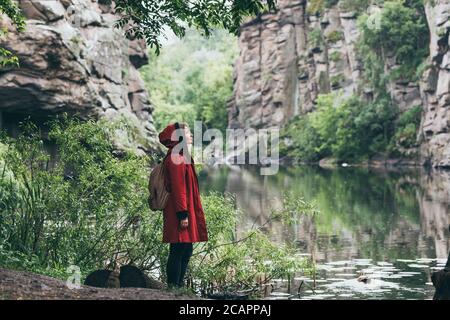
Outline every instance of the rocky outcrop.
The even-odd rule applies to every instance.
[[[307,12],[308,1],[278,0],[278,12],[265,14],[242,25],[239,39],[240,55],[235,64],[234,85],[234,94],[229,104],[229,127],[234,128],[254,128],[283,126],[293,117],[313,110],[318,94],[342,90],[343,97],[355,94],[368,100],[372,99],[377,93],[362,80],[363,66],[356,47],[359,34],[357,23],[357,15],[353,12],[345,11],[339,3],[329,8],[325,8],[320,16],[312,15]],[[447,110],[450,103],[450,55],[449,51],[450,7],[450,0],[425,1],[425,9],[430,30],[430,49],[429,66],[424,73],[421,81],[413,82],[399,79],[388,83],[387,90],[401,112],[420,105],[424,110],[420,133],[418,137],[421,144],[421,163],[428,162],[437,167],[450,167],[450,115]],[[399,67],[394,58],[387,55],[384,68],[387,73]],[[405,154],[415,155],[418,150],[403,150]]]
[[[84,284],[95,287],[106,288],[129,288],[131,287],[136,288],[165,289],[165,284],[150,277],[137,267],[132,265],[124,265],[118,270],[114,270],[102,269],[91,272],[85,279]]]
[[[64,112],[86,118],[101,118],[114,119],[123,116],[135,127],[134,137],[135,141],[117,140],[120,145],[136,146],[140,152],[148,152],[155,149],[156,144],[152,115],[153,108],[137,69],[148,62],[145,42],[127,40],[121,31],[113,26],[116,17],[111,6],[105,5],[106,1],[74,0],[49,1],[45,0],[28,1],[22,0],[18,2],[27,19],[26,31],[17,33],[4,16],[0,21],[9,31],[7,35],[1,39],[0,45],[11,51],[20,58],[20,68],[1,69],[0,74],[0,111],[5,118],[12,114],[39,116],[46,116]]]
[[[430,53],[429,62],[430,66],[426,71],[420,85],[424,109],[424,114],[421,126],[421,132],[423,141],[421,151],[424,158],[428,159],[433,166],[446,167],[450,168],[450,56],[449,48],[450,42],[450,0],[436,0],[432,6],[431,0],[425,3],[425,8],[428,22],[430,29]]]
[[[361,64],[355,53],[355,45],[358,35],[355,13],[342,12],[336,7],[328,9],[321,18],[306,13],[307,1],[279,0],[278,4],[279,10],[275,13],[266,14],[243,25],[239,39],[240,55],[235,65],[234,96],[229,106],[229,124],[231,128],[242,127],[261,127],[282,126],[292,117],[312,110],[318,94],[342,89],[344,95],[350,95],[357,90],[361,72]]]

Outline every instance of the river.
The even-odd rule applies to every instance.
[[[450,223],[450,171],[427,171],[423,169],[395,170],[359,168],[352,167],[329,169],[311,166],[302,166],[293,168],[281,168],[277,175],[261,176],[258,169],[250,167],[233,170],[229,168],[203,170],[199,176],[200,187],[203,193],[212,190],[235,194],[237,206],[246,212],[241,228],[265,222],[271,207],[277,207],[281,202],[283,192],[288,191],[315,203],[319,213],[313,216],[304,216],[289,228],[273,222],[267,230],[274,241],[295,243],[300,253],[313,258],[317,265],[316,280],[294,274],[290,280],[279,279],[273,283],[267,295],[266,299],[431,299],[435,290],[431,282],[431,273],[444,267],[450,248],[450,236],[448,228]]]

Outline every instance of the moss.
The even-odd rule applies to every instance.
[[[335,51],[330,54],[329,59],[334,62],[337,62],[341,60],[342,58],[342,56],[340,52],[339,51]]]
[[[365,11],[368,8],[371,1],[369,0],[342,0],[339,2],[339,6],[342,10],[347,11],[353,11],[357,13],[361,13]]]
[[[325,0],[312,0],[308,2],[308,7],[307,5],[306,12],[310,15],[320,15],[323,11],[325,7]]]
[[[343,39],[344,39],[344,35],[342,31],[334,30],[326,35],[326,38],[329,42],[334,43],[335,43]]]
[[[320,28],[316,28],[309,32],[308,37],[308,44],[312,47],[318,47],[322,46],[323,42],[322,30]]]
[[[338,88],[342,85],[341,84],[345,79],[343,74],[339,74],[335,75],[330,78],[331,86],[333,89]]]
[[[73,37],[69,40],[73,43],[78,45],[79,43],[80,45],[81,39],[79,36],[75,36]]]

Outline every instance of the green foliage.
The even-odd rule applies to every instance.
[[[164,47],[159,56],[153,56],[150,64],[140,70],[146,84],[152,95],[152,100],[155,105],[155,122],[157,130],[162,130],[170,121],[183,120],[189,123],[192,128],[194,120],[202,120],[207,127],[223,130],[227,127],[228,120],[226,108],[226,104],[232,93],[232,82],[233,70],[232,65],[238,53],[237,42],[235,37],[228,34],[224,31],[216,30],[210,38],[206,39],[194,31],[189,31],[184,39]]]
[[[430,69],[432,66],[426,58],[417,68],[416,73],[416,75],[415,75],[417,79],[421,79],[421,78],[426,70]]]
[[[23,31],[25,27],[25,21],[23,16],[20,10],[14,2],[10,0],[0,0],[0,14],[6,14],[6,16],[10,18],[12,23],[18,31]],[[4,48],[0,47],[0,69],[6,67],[19,67],[19,61],[18,57],[14,56],[12,52]],[[7,34],[8,30],[0,28],[0,41]],[[1,22],[1,15],[0,20]]]
[[[409,148],[417,146],[417,134],[421,120],[422,110],[422,106],[414,106],[414,107],[405,112],[401,114],[396,123],[396,130],[394,139],[391,145],[392,153],[400,146],[405,148]]]
[[[343,39],[344,37],[343,32],[341,31],[335,30],[329,33],[325,36],[328,41],[332,43],[335,43]]]
[[[307,4],[306,12],[310,15],[318,15],[323,12],[323,11],[325,7],[325,0],[310,0],[312,1],[308,1],[308,6]]]
[[[193,105],[189,104],[184,105],[182,104],[172,105],[168,104],[163,101],[159,101],[155,99],[155,110],[153,114],[154,118],[154,125],[158,132],[162,131],[169,123],[178,122],[185,122],[189,124],[190,128],[193,128],[196,112]]]
[[[315,162],[321,159],[324,155],[323,151],[318,149],[322,143],[321,139],[316,130],[311,124],[310,118],[311,114],[306,114],[292,119],[282,130],[281,134],[280,155],[287,155],[295,159],[295,160],[310,163]]]
[[[11,0],[0,0],[0,14],[6,14],[11,20],[13,24],[14,24],[18,31],[22,31],[25,27],[25,21],[23,16],[20,10],[17,6],[15,2]]]
[[[420,1],[408,1],[395,0],[384,2],[383,6],[380,12],[376,12],[371,15],[365,14],[361,15],[358,20],[358,24],[361,34],[358,46],[365,66],[367,78],[377,87],[383,84],[383,77],[389,76],[392,78],[414,79],[417,67],[419,66],[428,54],[429,48],[428,49],[429,34],[425,15]],[[391,54],[397,62],[401,67],[390,75],[383,75],[383,68],[384,62]]]
[[[285,154],[304,161],[316,161],[321,158],[328,157],[333,157],[339,160],[354,161],[360,161],[376,154],[385,152],[394,131],[395,110],[388,97],[381,97],[373,102],[365,102],[353,97],[343,100],[336,94],[323,94],[318,97],[316,111],[295,120],[287,126],[287,130],[283,132],[284,137],[290,137],[294,143],[288,147],[283,147],[281,151]]]
[[[267,224],[277,221],[290,224],[302,215],[316,213],[315,207],[301,198],[288,193],[284,196],[282,208],[273,209],[267,220],[258,227],[253,226],[247,230],[241,230],[240,234],[235,233],[242,213],[234,208],[235,199],[230,195],[224,196],[214,192],[204,199],[203,206],[206,213],[211,236],[208,241],[199,245],[193,257],[193,266],[191,270],[203,291],[208,293],[219,291],[255,290],[258,285],[255,281],[259,277],[264,275],[265,282],[275,278],[286,278],[293,273],[301,271],[306,272],[312,267],[311,262],[298,256],[294,247],[272,243],[263,230]]]
[[[72,263],[78,265],[85,272],[104,266],[104,262],[113,258],[115,254],[137,246],[140,242],[139,236],[146,230],[133,230],[135,221],[148,219],[150,215],[144,215],[147,205],[142,196],[146,193],[146,177],[147,165],[145,161],[132,155],[127,155],[122,159],[114,158],[111,138],[114,128],[105,123],[98,125],[91,121],[80,123],[74,120],[51,124],[49,139],[58,145],[59,154],[57,164],[53,162],[45,151],[45,146],[38,129],[29,122],[23,128],[23,133],[15,140],[4,137],[3,142],[8,148],[1,154],[3,175],[1,181],[2,197],[0,201],[2,215],[1,219],[3,228],[0,238],[7,241],[10,251],[29,257],[29,261],[34,261],[36,271],[45,270],[60,270]],[[142,259],[149,258],[143,254]]]
[[[372,1],[373,0],[339,0],[339,5],[342,10],[349,11],[353,11],[357,13],[360,13],[365,11],[368,7]]]
[[[264,1],[258,0],[243,0],[221,1],[210,0],[198,1],[188,1],[170,0],[162,2],[152,1],[137,1],[115,0],[116,10],[121,16],[117,23],[119,27],[125,28],[127,36],[141,38],[145,38],[149,46],[155,49],[158,55],[161,46],[160,37],[163,33],[163,29],[166,25],[177,37],[184,37],[187,28],[197,28],[206,36],[212,35],[212,29],[222,28],[231,32],[237,35],[241,25],[245,17],[254,17],[270,10],[275,10],[277,1],[273,0]]]
[[[122,123],[114,123],[89,121],[85,122],[65,118],[60,121],[52,121],[49,125],[48,140],[43,140],[41,131],[29,121],[24,124],[17,139],[2,136],[0,150],[0,267],[27,270],[65,278],[68,265],[79,265],[83,276],[95,269],[113,267],[118,259],[123,263],[131,263],[145,270],[154,272],[164,280],[168,246],[162,243],[162,214],[149,211],[146,199],[149,168],[149,159],[125,152],[118,157],[114,153],[112,138],[117,129],[123,129]],[[264,271],[270,279],[301,270],[308,265],[303,259],[294,256],[291,248],[275,246],[259,227],[236,232],[238,214],[232,197],[213,193],[201,196],[208,225],[209,241],[197,245],[189,274],[192,289],[205,291],[229,288],[253,289],[255,273]],[[282,209],[274,212],[270,219],[287,220],[292,217],[309,212],[314,208],[305,202],[293,201],[288,197]],[[56,144],[58,152],[57,158],[50,157],[46,150],[48,143]]]
[[[338,51],[333,51],[330,55],[329,57],[331,61],[336,62],[340,61],[342,58],[342,56],[340,52]]]
[[[337,4],[338,4],[339,0],[326,0],[325,3],[325,7],[328,8],[329,8]]]
[[[308,42],[309,46],[314,47],[321,47],[323,44],[323,39],[322,30],[319,28],[315,28],[308,33]]]
[[[335,5],[340,1],[338,0],[310,0],[312,1],[308,1],[308,4],[306,8],[306,12],[310,15],[318,15],[322,14],[325,8],[330,8]]]
[[[19,61],[18,57],[13,55],[10,51],[0,47],[0,68],[9,67],[14,67],[12,66],[18,67],[19,65]],[[0,36],[1,38],[1,34]]]
[[[342,74],[336,74],[338,75],[333,75],[330,79],[331,85],[333,89],[338,88],[340,87],[342,82],[345,80],[345,76]]]

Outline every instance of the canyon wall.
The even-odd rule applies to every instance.
[[[262,15],[242,25],[239,39],[240,55],[235,64],[234,83],[234,94],[228,106],[230,128],[258,128],[283,127],[293,117],[314,110],[317,95],[341,90],[343,97],[355,94],[370,101],[377,93],[363,81],[363,64],[357,52],[357,40],[359,36],[356,13],[343,10],[339,4],[326,8],[320,16],[308,14],[308,0],[278,0],[278,12]],[[449,44],[450,16],[450,0],[426,1],[425,8],[430,31],[430,55],[428,59],[429,66],[424,73],[420,81],[413,82],[398,80],[388,83],[387,89],[393,101],[402,113],[415,106],[421,106],[423,110],[423,117],[418,138],[421,145],[420,152],[422,164],[428,162],[434,166],[445,167],[450,166],[450,115],[448,111],[450,102],[450,54],[448,50]],[[398,68],[394,57],[386,56],[384,68],[386,73]]]

